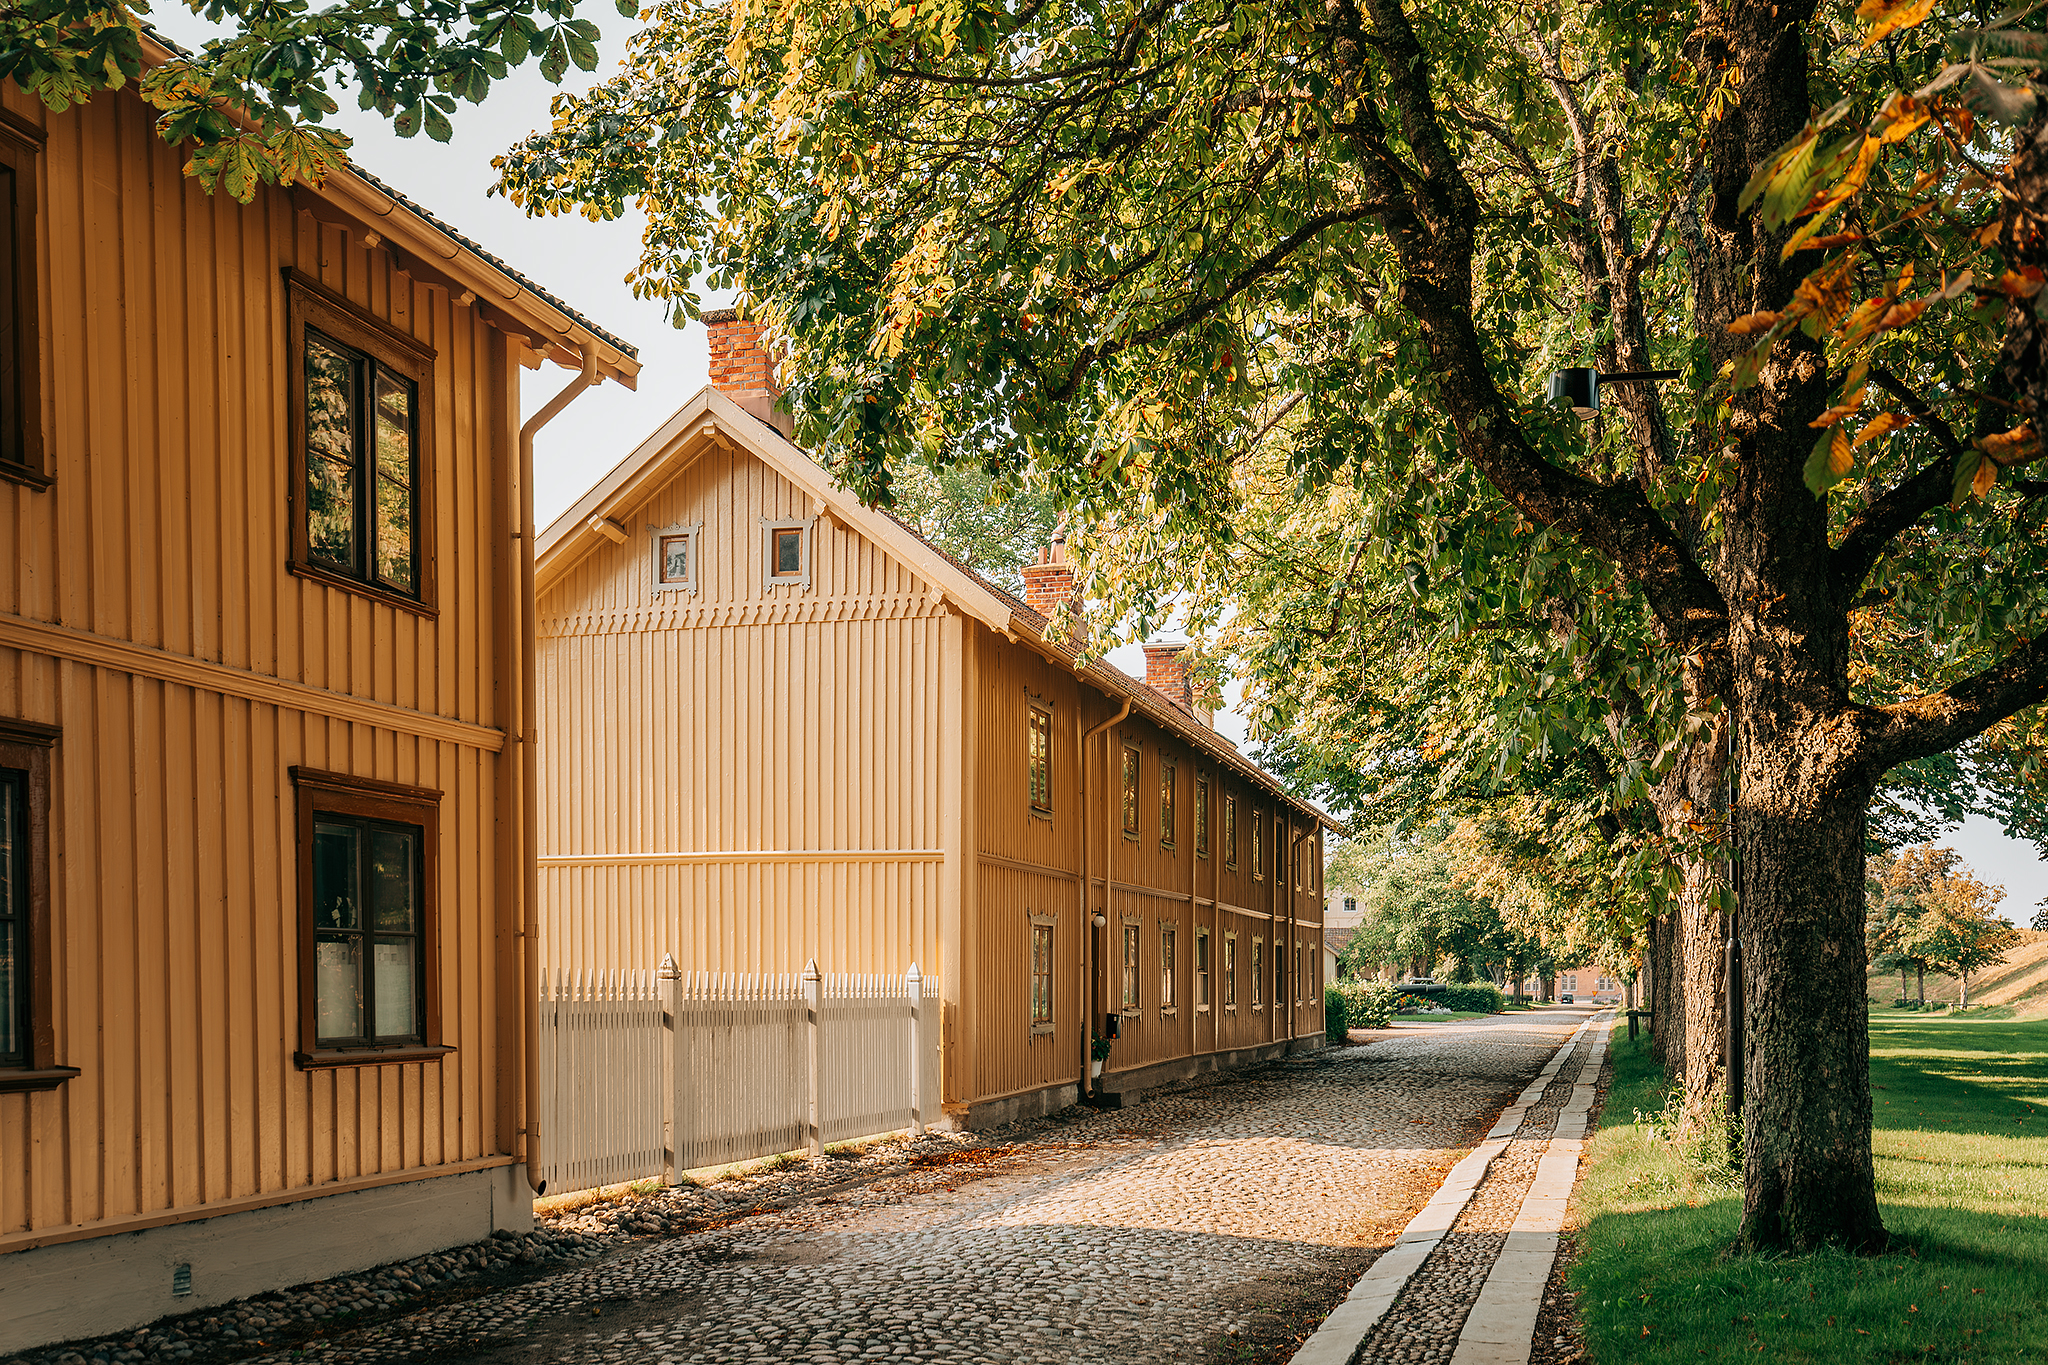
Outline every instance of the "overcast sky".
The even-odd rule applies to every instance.
[[[635,300],[623,279],[638,259],[642,222],[637,215],[602,224],[577,216],[532,220],[506,201],[485,194],[496,178],[489,162],[520,137],[549,121],[548,103],[554,91],[530,64],[497,84],[484,104],[459,106],[450,143],[398,138],[381,118],[356,110],[351,92],[341,92],[337,124],[355,140],[354,157],[366,168],[451,223],[599,325],[637,347],[642,364],[637,393],[609,383],[583,396],[539,434],[536,443],[536,514],[543,527],[657,427],[708,380],[708,357],[701,326],[673,329],[657,304]],[[2004,914],[2024,926],[2048,885],[2048,870],[2031,845],[2011,840],[1996,823],[1977,817],[1947,839],[1984,881],[2005,887]],[[586,89],[615,65],[634,22],[591,9],[603,33],[598,73],[573,72],[566,88]],[[196,45],[214,30],[180,5],[166,3],[151,18],[172,39]],[[529,415],[555,394],[571,373],[550,364],[523,377],[523,405]],[[1143,676],[1142,651],[1134,644],[1113,652],[1109,658],[1134,676]],[[1232,709],[1216,714],[1217,731],[1241,743],[1245,724]],[[723,296],[706,295],[706,307],[730,301]],[[1235,703],[1239,690],[1230,688],[1225,701]]]

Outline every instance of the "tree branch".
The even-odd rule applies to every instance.
[[[1952,497],[1955,461],[1964,449],[1952,430],[1911,388],[1886,369],[1873,368],[1869,378],[1896,399],[1905,410],[1935,435],[1944,453],[1878,497],[1853,520],[1829,558],[1838,600],[1846,602],[1854,597],[1892,539]]]
[[[1862,708],[1862,728],[1868,740],[1863,756],[1867,774],[1874,781],[1901,763],[1947,751],[2027,707],[2048,698],[2048,637],[2022,640],[1996,664],[1940,692],[1879,708]]]

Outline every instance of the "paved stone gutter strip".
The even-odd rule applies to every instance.
[[[1462,1329],[1450,1365],[1528,1365],[1543,1292],[1549,1280],[1584,1141],[1587,1117],[1595,1097],[1598,1077],[1612,1033],[1612,1018],[1597,1019],[1604,1025],[1579,1076],[1592,1079],[1578,1081],[1542,1155],[1515,1222]]]
[[[1595,1021],[1587,1020],[1563,1042],[1537,1076],[1502,1114],[1479,1145],[1449,1171],[1434,1197],[1413,1218],[1390,1249],[1375,1260],[1346,1297],[1290,1359],[1290,1365],[1353,1365],[1366,1341],[1404,1289],[1450,1231],[1485,1178],[1492,1163],[1505,1149]],[[1539,1298],[1549,1264],[1545,1259],[1543,1275],[1533,1285],[1532,1300]],[[1577,1109],[1582,1132],[1585,1104]],[[1586,1105],[1591,1103],[1591,1088],[1587,1088]]]

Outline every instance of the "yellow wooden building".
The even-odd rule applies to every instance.
[[[550,359],[573,372],[552,414],[593,378],[632,382],[638,363],[625,347],[366,174],[344,170],[319,189],[262,187],[249,206],[199,191],[131,88],[55,115],[8,86],[0,112],[0,774],[0,1351],[106,1330],[527,1225],[524,1035],[530,1019],[522,726],[530,642],[520,605],[531,540],[520,372]]]
[[[669,953],[683,970],[745,972],[902,972],[914,963],[941,982],[944,1108],[951,1122],[974,1127],[1071,1103],[1088,1076],[1092,1033],[1118,1032],[1100,1086],[1108,1096],[1321,1042],[1322,816],[1290,797],[1197,714],[1172,649],[1153,650],[1152,687],[1049,639],[1048,615],[1073,596],[1073,571],[1054,548],[1026,570],[1028,601],[991,586],[887,515],[863,507],[778,429],[756,324],[709,313],[713,381],[540,536],[538,568],[541,940],[547,961],[570,968],[650,967]]]

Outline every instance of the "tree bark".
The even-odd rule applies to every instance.
[[[1958,977],[1960,994],[1959,1009],[1967,1009],[1967,971],[1960,971]]]
[[[1875,1199],[1865,994],[1866,954],[1862,929],[1863,835],[1868,789],[1860,783],[1838,782],[1816,793],[1814,775],[1798,770],[1826,740],[1823,735],[1744,743],[1737,846],[1742,860],[1747,1064],[1743,1126],[1744,1200],[1743,1239],[1750,1247],[1804,1250],[1828,1244],[1875,1252],[1887,1242]],[[1765,726],[1745,725],[1746,736]]]
[[[1671,1085],[1682,1085],[1684,1080],[1683,1013],[1684,988],[1677,969],[1675,912],[1668,911],[1651,922],[1652,971],[1651,1020],[1654,1055]]]
[[[1924,964],[1918,964],[1916,968],[1917,980],[1917,1005],[1924,1010],[1925,1004],[1925,996],[1924,981],[1925,969]]]

